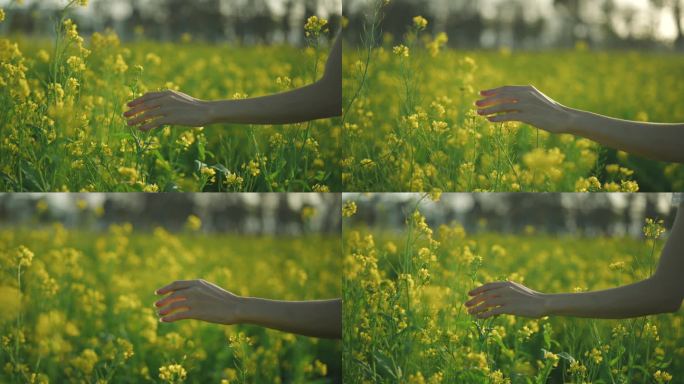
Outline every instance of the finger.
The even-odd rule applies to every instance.
[[[499,87],[495,88],[481,91],[479,95],[486,96],[492,96],[503,93],[513,91],[518,88],[520,87],[516,86],[506,85]]]
[[[194,314],[192,311],[188,310],[188,311],[179,312],[160,318],[160,322],[173,322],[178,320],[189,319],[193,318]]]
[[[130,109],[122,114],[126,117],[130,117],[138,114],[147,110],[156,108],[161,107],[163,101],[158,99],[157,100],[153,100],[146,102],[144,102]]]
[[[180,301],[182,302],[177,302],[173,303],[162,309],[158,311],[159,316],[164,316],[170,313],[178,311],[187,311],[191,309],[189,305],[186,301]]]
[[[503,281],[498,281],[500,282],[495,282],[487,283],[479,287],[468,292],[468,295],[473,296],[477,295],[484,292],[494,289],[503,287],[509,284],[509,282]]]
[[[490,317],[508,313],[506,308],[504,306],[500,306],[500,307],[495,308],[487,312],[478,314],[476,317],[481,319],[485,319]]]
[[[479,93],[483,96],[493,96],[499,94],[519,94],[520,91],[533,88],[532,86],[526,85],[508,85],[496,88],[482,91]]]
[[[473,298],[467,302],[465,304],[468,308],[486,300],[490,300],[496,297],[499,297],[498,292],[501,288],[496,288],[491,290],[487,291],[487,294],[481,294],[477,295]]]
[[[480,115],[489,115],[497,113],[508,112],[516,112],[520,111],[521,105],[518,103],[506,103],[500,104],[495,106],[483,109],[480,109],[476,112]]]
[[[486,107],[497,104],[506,103],[514,103],[518,101],[517,99],[508,96],[498,95],[497,96],[489,97],[475,101],[475,105],[479,107]]]
[[[168,94],[168,90],[164,90],[166,91],[154,92],[149,92],[142,96],[131,101],[127,104],[130,107],[132,107],[139,104],[144,102],[162,97]]]
[[[155,291],[156,295],[162,295],[170,292],[189,288],[197,284],[197,280],[177,280]]]
[[[501,306],[506,304],[506,300],[502,298],[491,298],[491,299],[484,301],[479,305],[475,307],[473,307],[468,310],[470,314],[478,313],[482,312],[490,308]]]
[[[504,113],[494,116],[490,116],[486,118],[491,122],[499,122],[516,121],[520,121],[521,117],[521,113],[517,112],[506,112],[508,113]]]
[[[170,123],[163,118],[157,118],[159,119],[154,120],[143,125],[138,128],[141,131],[148,131],[163,125],[169,124]]]
[[[180,291],[176,291],[160,300],[154,303],[154,306],[159,308],[165,306],[174,302],[186,300],[187,296],[184,291],[186,290],[182,290]]]
[[[492,96],[497,94],[504,90],[507,86],[501,86],[503,87],[492,88],[494,89],[482,90],[480,91],[480,95],[483,96]]]
[[[137,125],[143,122],[157,117],[163,116],[167,111],[160,108],[154,108],[156,109],[149,110],[141,114],[134,118],[128,120],[127,124],[130,126]]]

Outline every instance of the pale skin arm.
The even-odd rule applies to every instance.
[[[677,312],[684,298],[684,284],[681,279],[684,274],[684,202],[679,207],[671,233],[662,252],[656,272],[651,277],[633,284],[605,290],[579,293],[546,294],[532,290],[520,284],[512,282],[500,282],[488,283],[469,292],[473,298],[465,304],[470,314],[478,318],[486,318],[497,315],[506,314],[535,318],[552,315],[594,318],[617,319],[636,317],[662,313]]]
[[[325,66],[324,74],[318,81],[300,88],[276,94],[245,99],[208,101],[198,99],[178,91],[168,90],[157,92],[150,92],[128,103],[129,110],[124,113],[124,117],[128,118],[128,126],[138,126],[139,130],[147,131],[163,125],[178,125],[195,127],[219,123],[252,124],[291,124],[341,115],[342,93],[342,44],[339,34],[334,42]]]
[[[179,280],[155,291],[156,295],[168,295],[155,303],[161,322],[173,322],[185,319],[193,319],[226,325],[239,324],[251,324],[306,336],[335,339],[341,338],[342,326],[342,299],[302,301],[284,301],[259,298],[238,296],[212,283],[202,280]]]
[[[587,138],[608,147],[656,160],[674,162],[684,162],[684,123],[656,123],[631,121],[613,118],[564,106],[545,95],[534,87],[528,86],[506,86],[481,92],[482,99],[476,102],[479,114],[485,116],[492,122],[519,121],[553,133],[567,133]]]

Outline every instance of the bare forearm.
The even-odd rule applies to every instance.
[[[341,102],[337,96],[334,84],[326,80],[319,80],[318,82],[290,91],[266,96],[246,99],[210,101],[206,102],[210,123],[263,124],[289,124],[324,118],[339,116]]]
[[[628,318],[675,311],[679,308],[681,301],[673,292],[667,290],[664,285],[652,278],[637,283],[616,288],[583,293],[545,294],[546,314],[553,315],[613,319]]]
[[[342,73],[341,69],[342,53],[341,37],[338,35],[334,42],[326,64],[323,77],[314,83],[300,88],[285,92],[266,96],[246,99],[213,101],[206,102],[207,113],[209,117],[210,123],[267,124],[290,124],[325,118],[340,116],[342,107]]]
[[[608,117],[593,113],[566,107],[569,115],[566,132],[584,137],[609,147],[637,155],[661,161],[684,162],[684,124],[649,123],[624,120]]]
[[[240,311],[240,322],[258,325],[265,327],[312,337],[331,338],[341,338],[342,325],[341,315],[342,299],[306,301],[281,301],[250,297],[243,298]]]
[[[553,294],[543,295],[548,314],[584,317],[615,318],[626,318],[666,312],[673,312],[678,310],[684,297],[684,284],[681,279],[684,269],[684,204],[680,204],[670,235],[662,251],[658,266],[654,275],[647,279],[633,284],[601,291],[571,294]]]

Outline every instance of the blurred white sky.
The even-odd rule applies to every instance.
[[[453,207],[456,211],[463,212],[470,210],[472,208],[474,201],[471,193],[442,193],[439,204],[443,204]],[[364,199],[372,196],[379,195],[381,200],[386,201],[405,201],[419,198],[423,195],[419,193],[383,193],[377,194],[355,193],[342,193],[342,201]],[[672,205],[672,193],[649,193],[649,195],[657,195],[658,209],[662,212],[668,212]],[[582,199],[591,199],[592,194],[585,194],[563,193],[562,198],[563,204],[569,206],[581,204]],[[624,208],[627,203],[627,193],[609,193],[605,194],[614,206],[619,209]],[[637,199],[633,200],[633,208],[639,210],[644,209],[646,202],[644,193],[636,194]],[[485,193],[480,195],[485,197],[495,204],[497,200],[505,196],[505,193]],[[421,204],[433,208],[437,205],[429,199],[425,199]]]
[[[612,23],[618,34],[625,38],[631,32],[638,36],[650,34],[655,22],[655,35],[657,39],[669,41],[676,38],[676,26],[673,12],[669,8],[655,9],[649,0],[614,0],[618,9],[628,12],[633,12],[633,19],[631,25],[626,25],[623,18],[615,18]],[[557,10],[553,6],[553,0],[525,0],[526,17],[533,20],[540,17],[552,19],[556,17]],[[105,2],[116,18],[125,18],[130,14],[131,10],[128,0],[89,0],[92,2]],[[331,13],[341,13],[343,0],[318,0],[316,14],[327,18]],[[485,18],[496,18],[498,7],[510,0],[478,0],[477,5]],[[462,2],[472,0],[430,0],[430,7],[435,15],[444,14],[443,10],[461,6]],[[246,7],[254,0],[220,0],[222,11],[229,15],[232,7]],[[42,6],[58,8],[66,4],[68,0],[24,0],[24,6],[27,7],[39,2]],[[287,0],[264,0],[275,15],[282,14]],[[344,0],[347,9],[354,9],[368,2],[370,0]],[[153,8],[161,0],[137,0],[137,2]],[[598,12],[604,1],[586,1],[587,7],[594,7]],[[92,12],[93,7],[89,6],[86,10],[81,9],[76,11],[87,15]],[[13,0],[0,0],[0,6],[7,6]],[[587,15],[596,14],[598,18],[600,13],[588,8]],[[300,8],[304,6],[304,0],[301,0]]]
[[[643,35],[650,35],[651,29],[656,21],[655,37],[660,40],[671,41],[676,38],[676,26],[673,12],[668,7],[658,10],[654,8],[649,0],[614,0],[617,9],[623,12],[632,12],[634,17],[631,26],[631,32],[638,36]],[[535,20],[539,18],[553,19],[557,17],[557,10],[553,5],[554,0],[523,0],[527,20]],[[430,0],[429,5],[432,15],[447,15],[446,9],[460,9],[464,3],[473,2],[473,0]],[[498,9],[512,0],[476,0],[476,6],[485,18],[493,19],[497,17]],[[600,10],[604,2],[600,0],[585,1],[588,7],[586,16],[590,18],[592,14],[601,17]],[[612,21],[617,33],[623,38],[630,34],[630,26],[625,24],[623,20],[615,17]],[[344,0],[345,9],[352,12],[368,3],[369,0]],[[421,0],[412,0],[417,2]]]
[[[331,14],[341,14],[342,10],[342,0],[316,0],[316,14],[323,17],[327,17]],[[99,2],[106,2],[117,17],[126,17],[131,12],[129,0],[89,0],[90,3]],[[69,0],[24,0],[24,7],[28,7],[36,3],[49,8],[61,8],[67,4]],[[250,4],[254,0],[220,0],[221,8],[225,13],[230,13],[231,7],[244,7]],[[288,0],[264,0],[275,15],[281,15],[285,10],[285,6]],[[160,0],[136,0],[135,2],[139,4],[154,7],[156,3],[160,3]],[[0,0],[0,6],[7,6],[13,0]],[[93,11],[91,5],[86,9],[77,10],[79,12],[88,13]],[[305,0],[298,0],[297,6],[304,6]]]

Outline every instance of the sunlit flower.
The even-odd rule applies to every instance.
[[[393,47],[393,53],[401,57],[409,57],[409,49],[407,46],[403,45],[400,45]]]
[[[643,228],[643,232],[644,236],[648,239],[654,240],[659,238],[666,230],[663,224],[665,222],[661,219],[657,219],[647,218],[645,220],[645,224]]]
[[[667,372],[665,371],[658,370],[654,373],[653,377],[655,381],[656,380],[657,383],[666,383],[670,382],[673,378],[673,376]]]
[[[428,24],[428,22],[424,17],[420,16],[415,16],[413,19],[413,26],[418,30],[422,30],[426,28]]]
[[[21,245],[16,250],[15,257],[17,266],[22,267],[30,267],[34,256],[34,253],[25,246]]]
[[[201,229],[202,223],[201,219],[198,216],[194,215],[189,215],[187,218],[185,225],[186,229],[188,229],[192,231],[198,231]]]
[[[350,200],[350,201],[345,202],[345,203],[342,208],[342,216],[345,217],[350,217],[354,215],[357,211],[357,206],[355,202]]]
[[[170,383],[175,383],[184,381],[186,379],[187,373],[185,369],[179,364],[170,364],[170,365],[159,367],[159,378],[164,381]]]
[[[315,15],[308,17],[304,26],[305,34],[308,37],[317,37],[323,32],[327,32],[328,28],[328,23],[327,19],[321,18]]]

